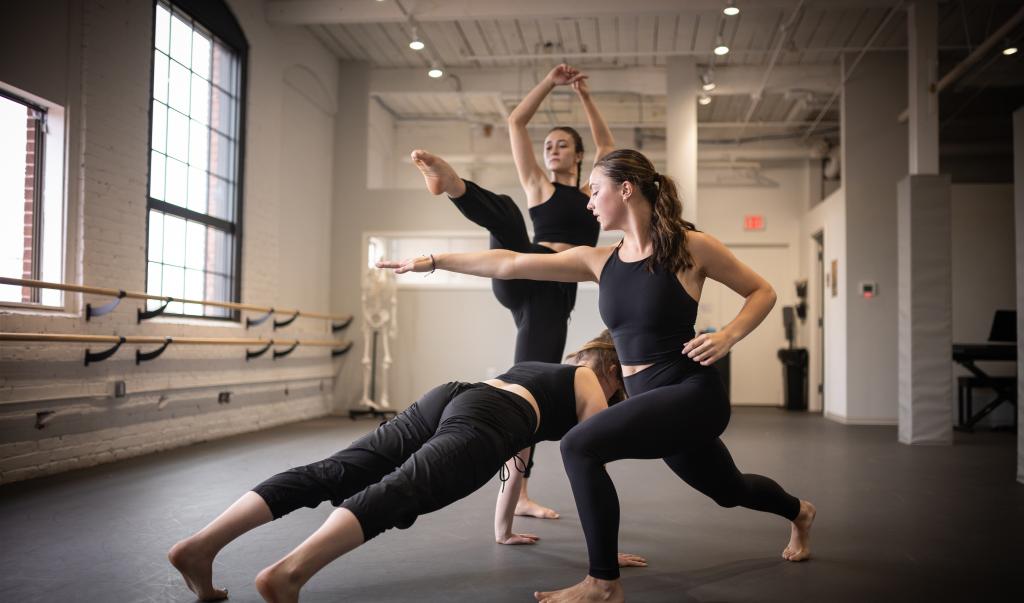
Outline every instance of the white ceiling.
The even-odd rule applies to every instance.
[[[379,103],[401,121],[431,121],[449,119],[499,124],[529,88],[554,64],[565,61],[605,78],[592,77],[596,101],[612,127],[664,128],[665,85],[638,86],[636,79],[609,77],[616,73],[643,73],[656,80],[670,56],[693,56],[701,67],[711,67],[722,85],[711,93],[714,102],[697,110],[702,142],[749,135],[768,137],[788,132],[806,140],[811,123],[821,119],[813,134],[835,136],[838,102],[822,113],[838,86],[841,55],[863,51],[897,53],[906,47],[905,4],[894,0],[736,0],[741,13],[731,18],[721,13],[726,0],[516,0],[272,0],[266,4],[269,21],[306,27],[340,59],[370,62],[380,81],[390,75],[401,84],[372,92]],[[1019,0],[946,0],[939,3],[939,40],[942,53],[962,58],[1021,5]],[[581,110],[570,94],[553,94],[539,113],[542,122],[585,124]],[[456,78],[455,93],[424,84],[426,69],[436,62]],[[480,74],[506,73],[515,85],[475,86],[469,83]],[[711,52],[719,33],[732,51],[719,58]],[[415,30],[427,48],[416,52],[407,46]],[[820,76],[811,84],[800,78],[801,70],[812,70]]]

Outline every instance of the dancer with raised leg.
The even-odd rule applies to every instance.
[[[790,538],[781,556],[791,562],[810,558],[810,531],[816,512],[812,503],[791,496],[769,477],[740,473],[720,437],[729,422],[731,407],[723,385],[711,366],[762,322],[777,300],[773,288],[759,275],[737,259],[722,243],[682,219],[682,206],[671,178],[657,173],[650,161],[636,150],[618,150],[604,156],[589,176],[592,194],[589,206],[604,230],[622,230],[625,238],[617,245],[597,248],[580,246],[555,254],[526,254],[502,249],[470,253],[446,253],[400,261],[379,261],[378,267],[421,272],[439,269],[499,279],[531,279],[569,282],[598,281],[599,309],[621,359],[628,399],[574,428],[562,439],[561,450],[586,538],[590,564],[589,574],[581,583],[563,590],[535,593],[538,600],[550,603],[625,600],[616,560],[619,519],[618,497],[604,465],[620,459],[662,459],[682,480],[725,507],[741,506],[778,515],[790,521]],[[709,278],[724,284],[746,299],[738,315],[719,331],[695,336],[693,327],[703,284]],[[434,159],[433,173],[443,190],[456,185],[457,175],[439,159]]]
[[[459,183],[458,189],[448,193],[453,203],[468,219],[489,231],[491,248],[506,249],[524,253],[553,253],[581,245],[596,245],[600,226],[587,209],[590,182],[581,182],[584,154],[582,136],[570,126],[557,126],[548,131],[543,144],[543,167],[538,163],[527,126],[545,99],[557,86],[572,86],[583,106],[596,146],[595,161],[615,147],[613,137],[590,94],[586,75],[571,66],[561,64],[552,69],[527,95],[509,115],[508,128],[516,170],[525,193],[530,217],[534,227],[534,238],[530,241],[522,214],[511,197],[494,194],[468,181]],[[576,301],[576,284],[517,280],[494,280],[492,286],[495,298],[512,313],[517,330],[513,362],[533,361],[558,362],[565,347],[568,322]],[[531,449],[516,514],[541,518],[558,518],[555,511],[530,499],[528,493],[528,479],[532,471],[535,450]],[[422,171],[429,171],[430,158],[415,150],[411,158]]]

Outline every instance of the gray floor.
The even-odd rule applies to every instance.
[[[792,564],[778,557],[789,535],[785,520],[743,509],[723,509],[688,488],[658,461],[622,461],[609,467],[622,501],[621,550],[648,555],[651,567],[623,572],[629,601],[1023,601],[1024,594],[1024,486],[1015,482],[1015,434],[1005,433],[958,434],[956,447],[909,447],[896,444],[895,427],[845,427],[816,416],[769,409],[737,409],[725,438],[742,470],[771,475],[795,495],[815,501],[819,510],[811,562]],[[374,426],[372,422],[324,419],[0,488],[0,601],[193,601],[164,556],[171,543],[206,524],[245,490],[278,470],[324,457]],[[530,493],[564,513],[560,521],[520,520],[517,529],[541,535],[538,546],[499,546],[492,539],[493,505],[497,482],[449,508],[420,519],[409,531],[390,531],[328,567],[305,587],[302,601],[530,601],[532,590],[573,584],[586,573],[585,548],[556,443],[539,447],[539,462]],[[215,567],[216,584],[230,588],[232,601],[259,601],[251,579],[304,538],[330,513],[328,504],[312,511],[304,509],[242,537],[223,551]]]

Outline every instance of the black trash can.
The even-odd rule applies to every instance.
[[[808,351],[803,348],[780,349],[777,354],[783,365],[783,371],[785,406],[785,410],[807,410],[808,404]]]

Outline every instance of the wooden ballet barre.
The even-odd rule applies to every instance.
[[[273,359],[286,356],[296,349],[299,345],[315,347],[330,347],[333,358],[347,353],[353,345],[351,341],[344,342],[328,339],[287,339],[194,337],[91,335],[39,333],[0,333],[0,341],[21,342],[108,343],[114,343],[113,347],[93,354],[88,347],[85,352],[85,365],[102,361],[115,354],[123,344],[162,344],[160,348],[147,352],[136,350],[136,364],[155,359],[171,344],[188,345],[215,345],[264,346],[257,350],[246,350],[246,361],[261,356],[273,346],[290,346],[282,351],[273,350]]]
[[[288,319],[273,322],[274,329],[281,328],[290,324],[300,317],[332,321],[332,332],[337,332],[347,327],[352,321],[352,315],[337,315],[303,311],[295,309],[278,308],[233,302],[226,302],[210,300],[197,300],[153,295],[145,293],[114,289],[49,282],[40,280],[0,277],[0,284],[51,289],[114,297],[115,299],[102,306],[94,307],[90,304],[86,304],[86,321],[95,316],[101,316],[114,310],[123,298],[164,301],[163,306],[152,311],[137,310],[137,322],[161,315],[171,302],[177,302],[253,312],[263,312],[265,316],[255,319],[246,318],[246,328],[261,324],[274,314],[291,315]]]

